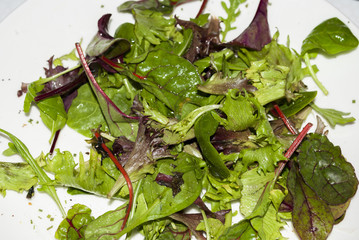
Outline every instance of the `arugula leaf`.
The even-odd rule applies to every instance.
[[[300,153],[297,158],[297,161],[299,166],[299,170],[306,184],[312,188],[318,195],[321,198],[330,205],[336,205],[345,203],[356,193],[358,185],[358,180],[355,174],[354,167],[348,162],[346,160],[342,154],[340,147],[333,145],[326,136],[317,134],[310,134],[305,142],[304,140],[298,150]]]
[[[66,214],[63,208],[59,199],[52,181],[44,171],[38,164],[29,151],[25,144],[15,136],[12,134],[0,128],[0,132],[1,132],[9,137],[13,143],[16,148],[16,149],[19,154],[31,167],[35,173],[38,179],[41,186],[40,190],[45,192],[49,194],[53,199],[56,203],[60,209],[60,210],[64,217]]]
[[[359,41],[353,34],[349,28],[340,20],[335,17],[327,20],[323,22],[314,28],[310,34],[304,39],[302,44],[301,55],[312,52],[319,52],[321,51],[327,54],[334,55],[342,52],[349,51],[355,49],[358,45]]]
[[[220,18],[224,25],[224,29],[222,32],[222,41],[225,41],[225,39],[229,31],[234,30],[237,28],[230,25],[235,22],[236,18],[240,15],[239,5],[245,2],[247,0],[230,0],[228,6],[225,1],[221,1],[222,8],[226,11],[227,17],[228,18],[220,17]]]
[[[350,114],[351,113],[347,113],[333,109],[321,108],[316,105],[313,103],[311,103],[310,106],[319,114],[325,119],[327,120],[330,126],[334,128],[337,124],[344,125],[355,121],[356,119],[353,117],[343,117],[345,116]]]

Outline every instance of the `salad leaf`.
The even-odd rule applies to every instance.
[[[308,186],[306,185],[296,169],[295,164],[293,164],[292,168],[288,176],[288,188],[293,199],[293,205],[292,219],[294,227],[299,236],[303,239],[326,239],[331,231],[334,223],[334,220],[329,207],[322,199],[318,197],[314,191]]]
[[[301,54],[304,55],[305,53],[316,52],[320,51],[330,55],[334,55],[342,52],[349,51],[355,49],[358,45],[359,41],[353,34],[349,28],[338,18],[334,17],[327,20],[323,22],[314,28],[310,34],[305,38],[302,44]]]
[[[76,204],[72,206],[72,207],[68,212],[66,217],[60,224],[55,234],[55,238],[58,239],[62,240],[73,239],[83,239],[84,233],[85,230],[88,224],[95,218],[91,216],[91,209],[84,205],[80,204]]]
[[[219,123],[213,118],[210,112],[208,112],[201,116],[201,117],[196,123],[194,127],[195,133],[196,138],[205,160],[207,161],[210,172],[215,176],[222,178],[225,178],[229,176],[229,171],[225,165],[217,151],[210,142],[210,138],[215,132],[217,128]]]
[[[335,205],[342,204],[348,201],[356,192],[358,184],[358,180],[356,177],[353,166],[347,162],[341,152],[340,147],[333,145],[325,135],[310,134],[307,140],[302,143],[298,150],[300,153],[297,158],[299,170],[306,184],[308,184],[318,195],[322,199],[330,205]]]
[[[162,160],[153,175],[147,175],[143,182],[137,201],[136,209],[132,209],[135,211],[133,218],[129,220],[126,227],[123,231],[119,231],[122,224],[121,220],[125,214],[124,207],[121,207],[116,210],[108,212],[91,222],[87,228],[86,227],[85,237],[89,239],[95,238],[101,236],[105,239],[112,239],[114,236],[119,237],[145,222],[162,218],[184,209],[192,204],[200,194],[202,187],[201,182],[202,174],[198,163],[200,162],[194,157],[184,153],[181,153],[177,158],[176,163],[172,160]],[[172,174],[174,171],[183,173],[183,183],[181,186],[181,191],[173,197],[172,189],[158,184],[155,180],[159,173]]]
[[[116,38],[113,37],[107,33],[107,26],[111,16],[111,14],[106,14],[100,18],[98,22],[98,28],[99,28],[98,32],[94,37],[88,46],[86,50],[86,54],[90,57],[94,57],[104,55],[109,58],[117,57],[128,51],[130,47],[130,43],[126,39]]]
[[[12,134],[0,128],[0,132],[6,135],[10,138],[14,145],[18,153],[31,167],[35,173],[38,179],[41,186],[42,187],[38,189],[47,193],[51,196],[58,206],[64,217],[66,214],[59,199],[54,186],[53,187],[52,181],[45,172],[38,164],[29,151],[25,144],[15,136]]]
[[[255,16],[250,24],[238,37],[227,43],[225,45],[236,47],[244,47],[249,49],[253,49],[259,51],[267,44],[271,41],[270,31],[267,19],[267,10],[268,0],[260,0]]]
[[[239,5],[245,2],[247,0],[230,0],[228,6],[225,1],[221,1],[222,8],[226,11],[227,15],[227,18],[221,17],[220,18],[221,20],[224,24],[224,29],[222,32],[222,41],[224,41],[229,31],[234,30],[237,28],[232,26],[231,25],[240,14]]]
[[[5,198],[6,190],[12,190],[20,192],[28,190],[32,187],[38,183],[38,179],[35,173],[29,164],[20,162],[21,163],[0,162],[0,192]]]
[[[334,128],[337,124],[344,125],[355,121],[356,119],[353,117],[343,117],[345,116],[350,114],[351,113],[347,113],[333,109],[323,108],[318,107],[318,106],[313,103],[311,103],[310,106],[325,119],[327,120],[330,126]]]
[[[56,132],[61,129],[66,125],[67,117],[67,113],[66,113],[64,104],[60,96],[55,96],[48,98],[41,101],[37,102],[37,106],[40,111],[40,116],[45,125],[49,128],[51,132],[51,136],[49,140],[50,141],[52,140]],[[38,93],[43,89],[44,85],[38,85],[32,82],[28,87],[28,91],[25,98],[24,105],[24,112],[29,112],[30,110],[31,104],[34,100]]]

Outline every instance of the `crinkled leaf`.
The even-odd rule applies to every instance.
[[[318,195],[321,198],[330,205],[336,205],[345,203],[356,193],[358,185],[358,180],[356,177],[355,171],[352,165],[348,162],[346,160],[342,154],[339,146],[335,146],[330,142],[326,136],[317,134],[310,134],[305,142],[304,140],[298,150],[300,154],[298,155],[297,160],[300,172],[301,173],[306,184],[312,188]]]
[[[82,154],[80,154],[78,168],[74,160],[73,156],[69,151],[61,152],[58,150],[56,150],[56,154],[51,158],[46,159],[46,164],[44,167],[47,171],[52,172],[55,176],[55,180],[58,184],[102,196],[106,196],[113,186],[115,179],[108,174],[106,168],[110,168],[113,166],[107,166],[108,162],[103,160],[104,165],[101,165],[101,156],[95,151],[91,150],[89,160],[85,162],[84,158]]]
[[[138,42],[141,43],[144,39],[152,44],[157,45],[161,43],[161,41],[165,41],[171,38],[175,39],[182,38],[182,35],[176,30],[175,25],[176,22],[174,18],[164,18],[163,14],[159,12],[155,12],[147,10],[142,10],[134,9],[133,13],[135,20],[135,34]]]
[[[250,221],[253,227],[258,233],[259,237],[264,240],[275,240],[279,239],[283,240],[285,239],[280,232],[280,231],[283,227],[286,224],[277,217],[277,211],[273,205],[270,205],[267,212],[266,213],[263,217],[258,217],[254,218]]]
[[[303,42],[301,51],[302,55],[308,52],[317,52],[321,51],[327,54],[331,54],[332,55],[347,51],[353,50],[357,47],[359,42],[357,38],[353,34],[349,28],[340,20],[335,17],[327,20],[323,22],[314,28],[311,33],[307,36]]]

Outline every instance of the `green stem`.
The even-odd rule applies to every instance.
[[[308,68],[309,71],[313,79],[316,84],[325,95],[328,95],[328,91],[324,86],[319,80],[316,75],[314,70],[311,64],[310,65],[310,61],[308,53],[305,53],[304,58],[305,63]]]
[[[67,69],[59,73],[47,78],[41,78],[33,83],[37,84],[43,84],[56,79],[57,78],[63,75],[76,69],[77,68],[81,67],[81,64],[77,65],[73,67]]]
[[[210,230],[207,217],[204,211],[205,210],[201,210],[201,213],[203,218],[206,231],[206,236],[207,238],[205,239],[210,240],[211,240]]]

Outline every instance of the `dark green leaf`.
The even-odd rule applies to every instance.
[[[290,102],[291,103],[286,103],[280,106],[280,108],[285,116],[288,117],[295,115],[297,113],[305,107],[311,102],[313,101],[317,94],[317,91],[313,91],[311,92],[303,92],[299,93],[300,95],[297,99]]]
[[[249,220],[243,220],[238,223],[234,224],[230,227],[226,229],[222,235],[217,239],[220,240],[235,240],[239,239],[252,240],[256,240],[260,239],[257,233],[253,228],[250,223]]]
[[[210,141],[210,137],[215,133],[219,124],[218,121],[215,120],[210,112],[208,112],[201,116],[201,117],[196,123],[194,127],[196,137],[204,158],[207,162],[210,171],[213,175],[221,178],[225,178],[229,176],[229,170],[225,165],[216,149],[213,146]]]
[[[304,240],[325,240],[328,236],[332,229],[334,223],[334,219],[330,209],[328,205],[321,199],[317,195],[310,187],[306,185],[296,168],[294,163],[288,176],[287,183],[288,188],[293,199],[293,204],[292,219],[293,225],[300,238]]]
[[[353,166],[348,162],[346,160],[342,154],[339,146],[335,146],[330,142],[326,136],[317,134],[309,134],[307,140],[305,140],[298,149],[299,153],[297,160],[300,172],[302,175],[305,182],[326,202],[331,205],[336,205],[346,203],[356,192],[358,183]]]

